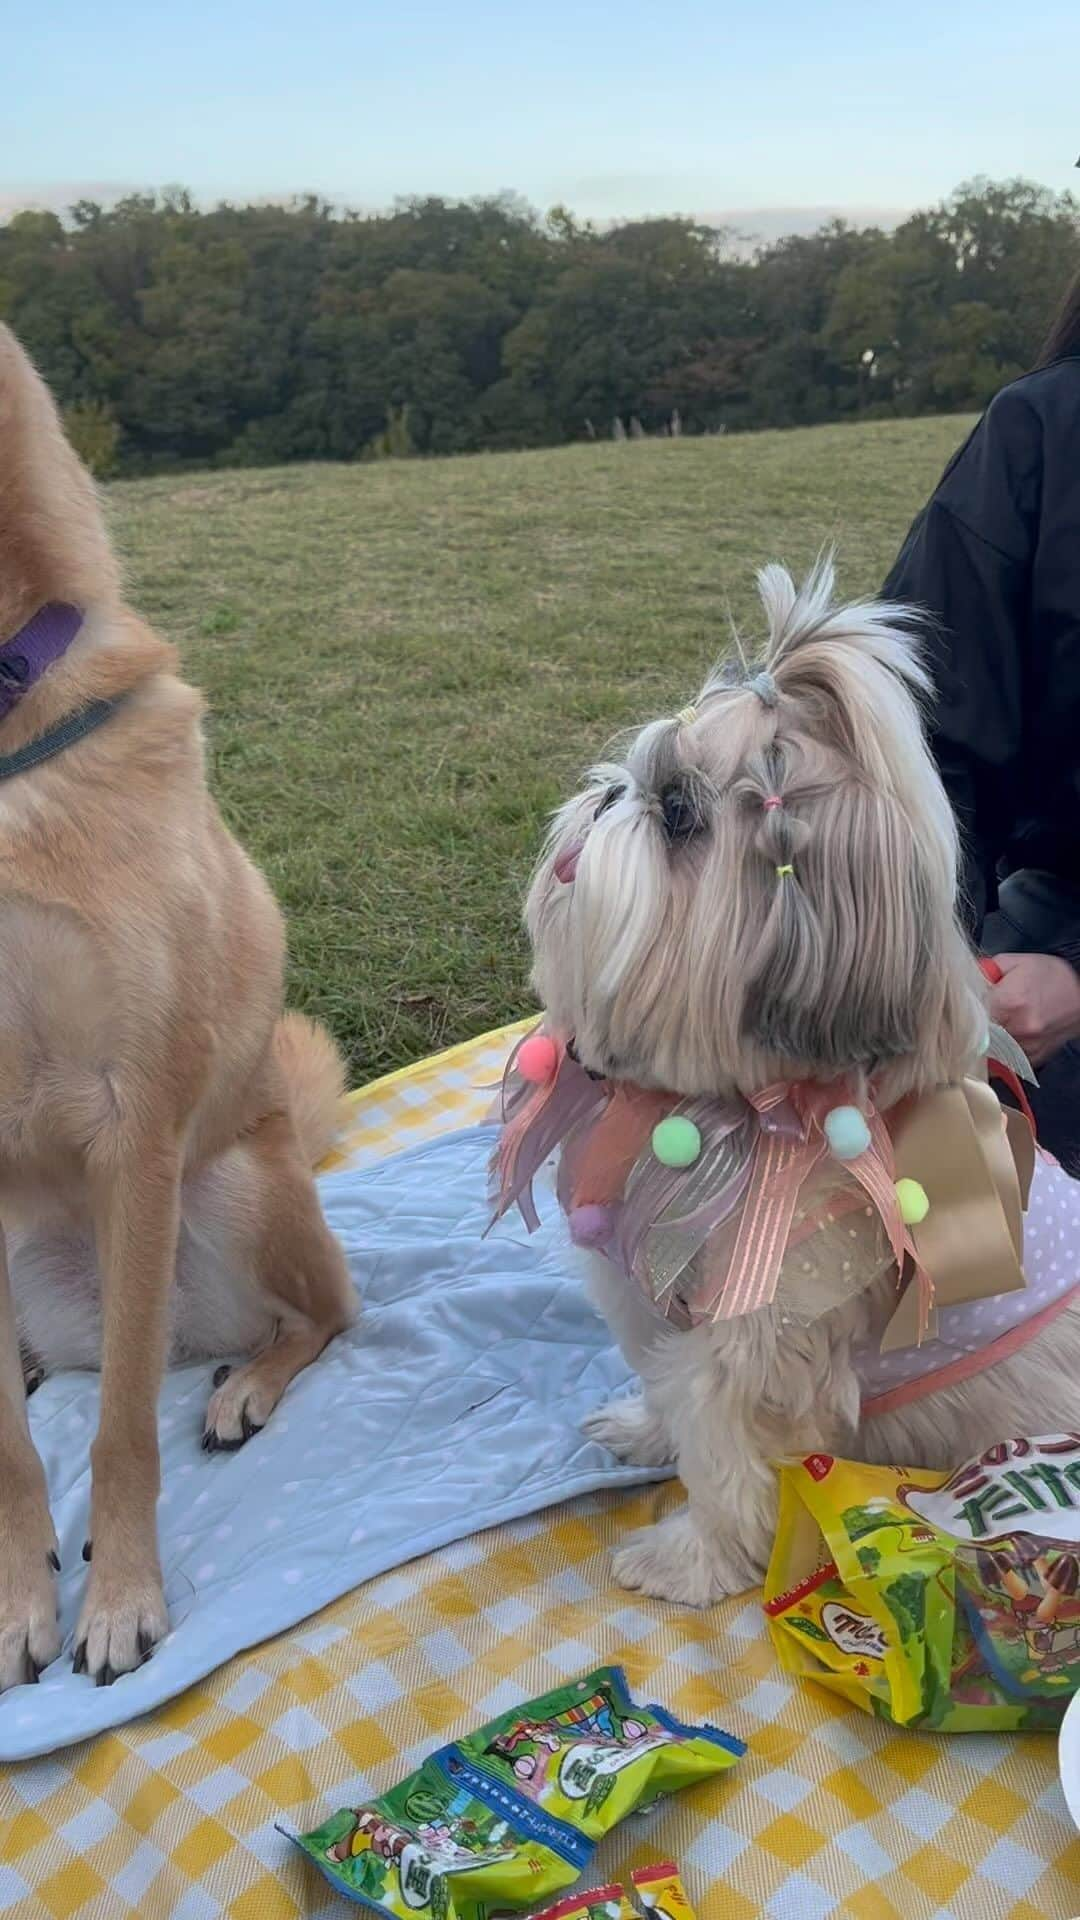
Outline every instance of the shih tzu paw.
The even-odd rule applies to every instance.
[[[714,1545],[704,1540],[686,1507],[656,1524],[630,1535],[625,1543],[614,1552],[612,1564],[615,1577],[621,1586],[687,1607],[704,1608],[728,1596],[745,1591],[752,1582]]]
[[[614,1398],[589,1414],[581,1423],[581,1431],[589,1439],[605,1447],[619,1459],[640,1467],[658,1467],[674,1462],[675,1451],[663,1422],[651,1408],[643,1394]]]

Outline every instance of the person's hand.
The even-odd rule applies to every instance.
[[[997,954],[994,960],[1003,977],[991,992],[990,1016],[1020,1044],[1034,1067],[1044,1063],[1067,1042],[1080,1036],[1080,976],[1068,962],[1056,956],[1039,954]]]

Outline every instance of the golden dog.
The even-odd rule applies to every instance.
[[[254,1351],[247,1365],[216,1375],[203,1442],[208,1451],[239,1445],[263,1424],[289,1382],[351,1319],[354,1296],[343,1257],[321,1216],[311,1171],[334,1135],[342,1088],[342,1066],[327,1034],[295,1016],[282,1020],[283,923],[267,886],[226,830],[205,787],[200,697],[178,678],[173,652],[125,606],[94,487],[63,435],[48,393],[11,335],[0,328],[0,673],[8,684],[27,668],[17,638],[56,613],[77,628],[70,645],[13,700],[0,725],[0,1610],[0,1689],[31,1680],[59,1654],[53,1575],[59,1564],[41,1465],[29,1437],[20,1351],[36,1365],[101,1365],[101,1414],[92,1452],[90,1575],[75,1641],[75,1666],[103,1684],[138,1665],[168,1629],[154,1525],[159,1479],[156,1402],[166,1359]]]

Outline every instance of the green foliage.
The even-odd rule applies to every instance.
[[[119,428],[108,407],[101,402],[92,400],[74,403],[63,410],[64,427],[72,446],[95,478],[104,478],[111,474],[116,466],[119,441]]]
[[[409,426],[409,409],[406,403],[399,408],[388,408],[385,430],[373,440],[370,449],[374,457],[385,458],[408,458],[415,450]]]
[[[600,231],[558,206],[542,221],[512,197],[455,204],[434,197],[406,202],[382,217],[343,216],[314,198],[282,206],[220,206],[202,213],[185,192],[130,196],[107,210],[84,200],[63,224],[52,212],[21,212],[0,229],[0,308],[40,364],[99,471],[147,472],[153,469],[509,449],[609,436],[615,419],[661,435],[676,414],[683,434],[976,408],[1032,359],[1080,251],[1077,202],[1025,182],[974,182],[890,234],[832,223],[813,236],[785,239],[750,258],[734,253],[727,234],[686,219],[646,219]]]

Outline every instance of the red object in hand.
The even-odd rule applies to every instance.
[[[980,968],[988,982],[993,986],[1000,984],[1004,978],[1004,973],[995,960],[988,956],[983,956],[979,961]]]

